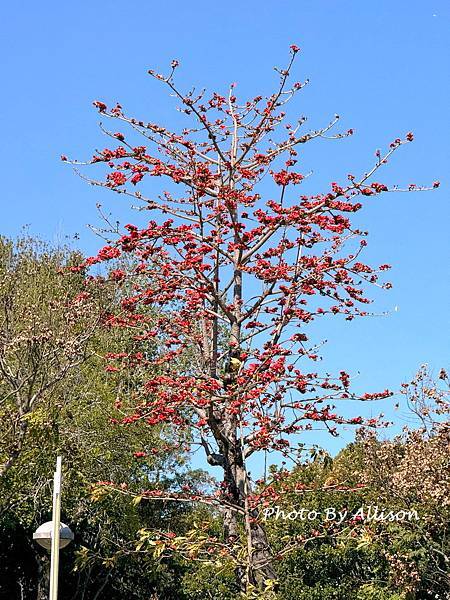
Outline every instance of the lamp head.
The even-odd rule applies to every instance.
[[[41,525],[33,534],[33,538],[39,545],[48,550],[51,550],[52,538],[52,533],[53,525],[52,520]],[[60,548],[66,547],[74,538],[74,534],[68,526],[61,522],[60,525],[60,531],[59,544]]]

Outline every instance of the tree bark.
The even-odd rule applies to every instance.
[[[231,510],[226,511],[224,522],[225,536],[228,543],[233,544],[238,540],[243,526],[247,542],[247,567],[239,566],[236,571],[237,578],[244,591],[250,584],[262,588],[265,580],[278,578],[273,567],[273,557],[265,530],[257,520],[258,515],[257,511],[248,507],[248,497],[251,492],[251,483],[246,468],[242,449],[236,434],[237,430],[233,419],[229,420],[226,433],[227,443],[220,439],[218,442],[223,458],[224,480],[225,488],[232,504],[242,509],[244,514],[243,523],[237,511]]]
[[[37,591],[36,600],[46,600],[48,599],[50,580],[50,561],[47,556],[43,557],[37,554],[38,574],[38,584]]]

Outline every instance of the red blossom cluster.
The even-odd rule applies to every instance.
[[[295,165],[298,148],[315,138],[350,136],[354,131],[329,135],[339,117],[320,130],[301,133],[302,119],[296,127],[288,125],[281,141],[266,144],[285,119],[284,105],[303,85],[287,86],[291,68],[299,48],[293,44],[288,69],[279,70],[280,86],[268,99],[257,96],[240,105],[232,87],[228,95],[179,92],[172,75],[179,61],[173,61],[170,75],[150,74],[164,82],[181,102],[180,110],[197,121],[194,126],[179,133],[125,115],[120,104],[110,111],[102,101],[93,103],[103,115],[144,135],[146,146],[131,147],[127,144],[96,153],[90,162],[108,170],[104,178],[90,180],[92,184],[127,194],[158,215],[144,226],[125,225],[125,233],[75,270],[87,269],[94,264],[131,256],[130,270],[112,269],[109,280],[121,284],[127,278],[129,293],[122,300],[120,313],[107,316],[106,325],[130,330],[135,343],[154,344],[153,367],[158,370],[144,381],[136,411],[123,417],[121,423],[167,424],[180,434],[190,426],[196,443],[204,448],[209,463],[224,468],[224,485],[219,497],[228,498],[239,508],[275,499],[276,493],[269,486],[257,496],[242,497],[242,490],[252,488],[245,470],[242,483],[229,466],[243,463],[258,450],[288,454],[295,451],[295,436],[305,430],[321,428],[336,436],[338,424],[377,426],[379,419],[343,418],[335,407],[342,399],[378,400],[390,397],[392,392],[356,394],[350,391],[350,375],[344,370],[334,377],[300,367],[298,361],[318,361],[318,351],[303,331],[312,321],[325,315],[340,315],[349,320],[368,314],[364,307],[370,302],[365,290],[390,266],[371,267],[360,260],[367,235],[352,224],[352,215],[379,194],[396,189],[371,179],[401,145],[413,139],[412,133],[395,140],[383,156],[378,150],[376,165],[358,178],[350,173],[345,183],[332,182],[327,190],[308,195],[297,192],[305,176],[289,169]],[[142,355],[119,352],[109,356],[108,372],[120,371],[120,364],[141,368],[147,359]],[[170,187],[156,200],[142,191],[151,176],[164,178]],[[125,135],[111,131],[110,138],[124,143]],[[268,172],[273,178],[272,186],[260,185]],[[136,459],[147,455],[143,452],[135,452]],[[158,496],[156,489],[147,495]]]

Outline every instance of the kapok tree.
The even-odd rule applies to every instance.
[[[303,118],[294,125],[285,124],[284,106],[308,82],[289,84],[289,76],[299,48],[293,45],[288,66],[280,70],[277,90],[268,97],[258,96],[240,104],[232,84],[227,96],[180,91],[173,78],[179,61],[173,61],[167,77],[149,70],[149,74],[167,86],[180,103],[179,110],[194,123],[177,134],[160,125],[129,117],[119,104],[110,109],[101,101],[93,102],[101,115],[127,127],[127,133],[101,128],[116,144],[95,153],[88,163],[69,162],[107,167],[107,174],[98,178],[83,175],[90,183],[132,198],[156,216],[143,227],[128,224],[125,231],[83,264],[84,268],[129,254],[137,262],[131,271],[113,270],[112,277],[119,285],[127,280],[132,282],[132,293],[122,301],[122,312],[109,316],[108,325],[128,328],[135,339],[145,344],[159,339],[158,372],[143,383],[141,398],[133,414],[123,415],[126,423],[144,419],[150,426],[165,423],[184,437],[187,428],[192,432],[192,444],[201,446],[209,464],[222,468],[223,479],[215,496],[192,496],[193,500],[213,503],[224,510],[225,540],[230,549],[243,532],[247,557],[238,574],[244,588],[276,577],[270,548],[258,511],[259,502],[269,500],[274,489],[260,481],[257,491],[247,468],[248,459],[256,453],[275,453],[294,457],[301,432],[323,427],[336,436],[339,424],[377,426],[378,419],[344,418],[335,411],[335,402],[356,399],[365,401],[389,397],[390,391],[357,395],[350,390],[350,375],[343,370],[335,377],[319,373],[302,363],[317,360],[317,349],[309,343],[306,326],[324,315],[342,315],[348,320],[367,315],[366,284],[389,286],[378,283],[379,272],[388,269],[388,264],[373,268],[360,261],[366,234],[351,225],[351,216],[362,208],[362,200],[399,189],[373,180],[376,173],[402,145],[413,140],[412,133],[394,140],[384,155],[377,150],[375,164],[363,176],[348,175],[344,183],[331,183],[330,189],[305,196],[298,190],[306,175],[297,170],[298,152],[306,143],[321,138],[342,138],[353,133],[332,133],[339,116],[319,130],[302,133]],[[120,369],[120,360],[142,365],[147,359],[144,352],[131,356],[125,352],[108,357],[117,363],[109,369]],[[145,186],[158,176],[172,185],[162,193],[144,195]],[[182,372],[175,358],[187,352],[191,358]],[[157,321],[147,315],[149,306],[158,310]],[[188,501],[188,491],[171,497]],[[142,145],[136,145],[134,135],[142,136]],[[411,185],[406,190],[427,189]],[[148,497],[160,497],[155,490]]]

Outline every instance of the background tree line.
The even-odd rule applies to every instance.
[[[193,504],[141,499],[139,491],[157,485],[170,491],[208,489],[209,475],[189,468],[189,442],[175,445],[165,427],[147,429],[143,423],[118,425],[142,377],[139,365],[108,372],[104,356],[127,348],[145,353],[147,373],[158,341],[138,343],[125,331],[104,327],[106,316],[120,304],[122,291],[113,285],[100,285],[66,269],[80,263],[84,257],[68,248],[53,248],[27,237],[15,241],[0,239],[0,599],[46,599],[49,557],[32,542],[32,531],[51,516],[51,477],[57,452],[64,456],[63,520],[76,532],[75,543],[62,552],[61,598],[89,600],[114,599],[229,599],[241,597],[230,561],[207,556],[208,537],[224,535],[221,515],[214,510]],[[319,511],[331,506],[350,512],[366,504],[418,511],[420,519],[409,523],[383,522],[370,523],[348,522],[341,528],[332,523],[277,519],[267,519],[268,536],[275,555],[279,585],[270,593],[273,598],[386,600],[448,598],[449,448],[447,375],[443,370],[434,382],[424,368],[404,391],[416,424],[392,440],[382,441],[364,431],[334,458],[314,449],[292,470],[282,465],[267,475],[274,495],[266,503],[289,512],[299,506]],[[147,534],[162,525],[170,535],[176,529],[179,552],[169,554]],[[125,494],[94,485],[98,482],[121,482]],[[277,504],[277,488],[289,489]],[[299,543],[291,550],[286,540],[295,538]]]

